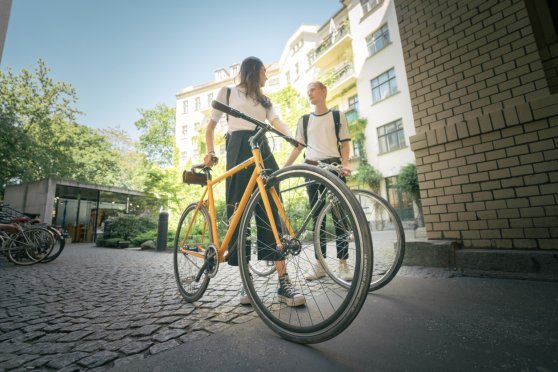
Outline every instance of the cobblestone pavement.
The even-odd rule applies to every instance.
[[[32,369],[72,371],[102,369],[123,366],[129,361],[141,359],[198,338],[204,337],[232,326],[244,323],[257,317],[252,308],[238,305],[240,278],[237,268],[222,265],[217,280],[213,280],[201,300],[193,304],[184,302],[177,290],[172,268],[172,254],[132,250],[123,250],[94,247],[90,244],[73,244],[66,247],[61,256],[51,263],[20,267],[9,263],[4,256],[0,258],[0,370],[28,370]]]

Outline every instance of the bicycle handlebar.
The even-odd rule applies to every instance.
[[[300,146],[306,147],[305,145],[299,142],[295,139],[291,137],[287,136],[274,128],[270,125],[262,122],[249,116],[218,101],[213,100],[211,104],[214,109],[221,111],[229,115],[243,119],[254,124],[258,127],[271,132],[279,136],[288,142],[295,147]]]

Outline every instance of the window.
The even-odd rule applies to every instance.
[[[209,93],[207,97],[208,107],[211,107],[211,103],[213,100],[213,93]]]
[[[371,12],[381,5],[383,1],[384,0],[360,0],[361,5],[363,9],[363,15],[365,15]]]
[[[353,156],[358,158],[359,157],[361,156],[361,150],[358,141],[352,141],[353,151]]]
[[[352,110],[357,110],[358,112],[358,103],[359,103],[358,99],[358,95],[354,95],[354,96],[349,97],[348,102],[349,108]]]
[[[201,102],[200,97],[196,97],[195,100],[195,110],[200,110],[201,106]]]
[[[359,115],[358,110],[359,106],[358,95],[354,95],[354,96],[349,97],[348,102],[349,108],[345,113],[346,118],[348,123],[351,123],[357,120]]]
[[[369,53],[371,56],[386,47],[391,42],[389,34],[388,24],[386,22],[382,27],[367,38],[367,42]]]
[[[184,114],[188,113],[188,102],[189,101],[185,100],[183,102],[183,112]]]
[[[405,138],[404,131],[401,119],[395,121],[382,126],[377,128],[378,138],[380,153],[385,153],[397,150],[406,147],[405,142]]]
[[[385,99],[397,92],[397,85],[394,68],[393,68],[388,71],[371,80],[372,90],[372,94],[373,102],[376,103]]]
[[[286,72],[286,78],[287,84],[290,84],[291,81],[290,76],[290,72]]]
[[[183,125],[182,128],[182,135],[185,136],[187,135],[187,125]]]

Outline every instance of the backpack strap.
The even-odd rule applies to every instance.
[[[226,105],[229,106],[229,101],[231,92],[231,88],[229,87],[227,87],[226,100]],[[227,123],[228,121],[229,116],[227,113],[226,115]]]

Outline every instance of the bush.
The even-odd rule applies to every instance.
[[[157,239],[157,230],[155,229],[151,229],[133,237],[130,240],[133,246],[139,246],[146,241],[151,240],[156,241]]]
[[[157,225],[153,220],[143,217],[139,217],[131,215],[123,215],[107,221],[103,235],[104,239],[116,238],[120,238],[124,240],[129,240],[133,237],[137,236],[149,230],[156,229]]]

